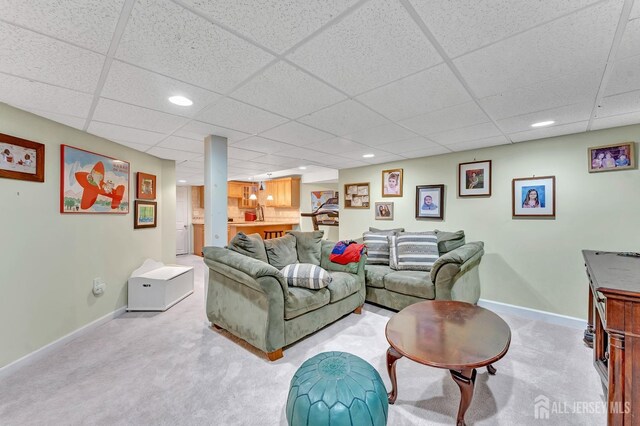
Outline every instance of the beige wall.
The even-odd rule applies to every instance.
[[[325,191],[329,190],[336,191],[338,190],[338,183],[314,183],[312,184],[301,184],[300,205],[300,213],[307,213],[311,212],[311,191]],[[333,241],[338,241],[339,237],[339,227],[335,226],[319,226],[320,230],[324,230],[324,238]],[[312,219],[301,217],[300,220],[300,229],[303,231],[312,231],[313,229]]]
[[[40,183],[0,178],[0,221],[2,227],[0,245],[0,368],[127,304],[127,278],[148,257],[168,263],[175,263],[175,164],[48,120],[0,103],[0,132],[45,144],[45,183]],[[158,228],[133,230],[133,209],[127,215],[63,215],[59,213],[60,181],[60,144],[66,144],[128,161],[131,167],[130,200],[132,207],[135,194],[135,172],[140,171],[157,175]],[[106,293],[98,298],[92,294],[92,279],[102,277],[107,284]]]
[[[439,229],[454,231],[463,228],[469,241],[484,240],[486,253],[481,265],[482,298],[582,318],[587,314],[587,282],[581,253],[582,249],[621,251],[640,251],[640,173],[637,169],[590,174],[587,170],[587,147],[637,140],[640,130],[637,125],[534,141],[340,171],[339,186],[352,182],[371,182],[372,203],[381,200],[381,170],[398,167],[404,168],[404,197],[384,200],[395,201],[395,221],[375,221],[373,210],[341,209],[340,239],[359,237],[370,225],[382,228],[402,226],[411,231]],[[534,176],[556,175],[556,219],[513,219],[511,215],[511,183],[513,178]],[[493,161],[493,195],[489,198],[458,198],[457,193],[457,178],[458,164],[475,160]],[[445,184],[444,221],[415,219],[415,186],[426,184]],[[341,190],[341,206],[345,200]]]

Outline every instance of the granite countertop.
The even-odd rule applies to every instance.
[[[298,225],[300,221],[296,221],[290,220],[292,221],[248,221],[250,222],[242,221],[235,221],[227,223],[229,226],[244,227],[260,227],[264,226],[285,225]]]

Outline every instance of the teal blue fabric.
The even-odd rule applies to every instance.
[[[374,426],[383,426],[387,424],[388,410],[388,401],[387,392],[379,373],[366,361],[354,355],[342,352],[325,352],[317,355],[304,362],[296,372],[291,381],[286,410],[287,421],[290,426],[321,426],[336,425],[359,426],[369,425]]]
[[[429,272],[425,271],[395,271],[388,274],[384,277],[385,288],[394,292],[427,299],[435,299],[435,289],[433,283],[431,282]]]
[[[332,279],[327,288],[330,293],[330,303],[333,303],[346,297],[358,291],[360,284],[357,279],[357,275],[341,272],[329,272]]]
[[[288,320],[324,306],[330,302],[330,292],[325,288],[314,290],[303,288],[293,287],[289,287],[289,293],[285,303],[285,310],[284,317]]]

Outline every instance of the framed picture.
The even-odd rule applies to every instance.
[[[444,205],[444,184],[439,184],[437,185],[426,185],[416,186],[416,200],[415,204],[416,210],[416,218],[422,218],[443,219]]]
[[[368,209],[370,206],[370,199],[369,182],[365,183],[355,183],[345,184],[345,208],[359,208]]]
[[[545,176],[543,177],[515,178],[512,182],[512,215],[515,217],[555,217],[555,176]]]
[[[134,229],[145,228],[155,228],[157,225],[157,202],[153,201],[148,201],[136,200],[134,204],[135,205],[134,212]]]
[[[147,200],[156,200],[156,176],[154,175],[141,172],[137,172],[137,198]]]
[[[459,164],[458,184],[458,196],[461,197],[484,196],[491,196],[491,160],[487,160],[485,161],[471,162]]]
[[[375,202],[375,220],[393,220],[394,214],[394,202]]]
[[[39,182],[44,182],[45,152],[45,146],[46,145],[0,133],[0,177]]]
[[[590,173],[596,172],[631,169],[635,168],[634,146],[635,142],[626,142],[622,143],[588,148],[588,169]]]
[[[129,210],[129,163],[99,154],[65,145],[61,145],[61,178],[60,213],[96,213],[127,214]]]
[[[330,190],[325,191],[311,191],[311,211],[314,212],[323,204],[332,198],[337,197],[337,192]]]
[[[403,193],[403,169],[392,169],[388,170],[382,170],[382,197],[402,197]]]

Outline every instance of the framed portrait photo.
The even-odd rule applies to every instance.
[[[136,200],[134,204],[134,229],[147,228],[155,228],[157,225],[157,202],[146,201]]]
[[[597,172],[622,170],[635,168],[634,142],[627,142],[588,148],[588,170],[590,173]]]
[[[471,162],[459,164],[458,186],[458,197],[488,196],[491,196],[491,160],[487,160],[485,161]]]
[[[375,202],[375,220],[393,220],[394,216],[394,202]]]
[[[512,180],[512,213],[513,217],[555,217],[555,176],[516,178]]]
[[[444,184],[439,184],[437,185],[424,185],[416,186],[416,199],[415,203],[416,211],[416,218],[443,219],[444,205]]]
[[[4,134],[0,134],[0,177],[22,180],[40,182],[44,182],[45,152],[45,145],[35,142],[19,138]]]
[[[137,198],[145,200],[156,200],[156,176],[154,175],[141,172],[137,172]]]
[[[345,208],[357,208],[368,209],[370,206],[370,192],[369,183],[367,182],[365,183],[353,183],[345,184]]]
[[[392,169],[388,170],[382,170],[382,197],[402,197],[403,193],[403,169]]]

